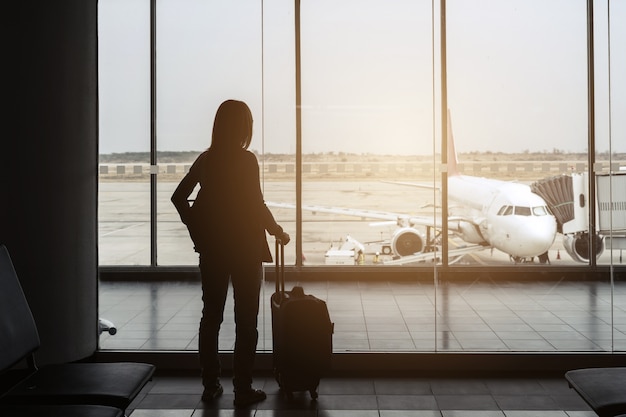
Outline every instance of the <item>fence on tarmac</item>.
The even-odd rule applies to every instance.
[[[303,163],[302,168],[303,176],[318,179],[327,179],[388,178],[433,178],[433,163],[420,161],[399,163],[377,162],[354,163],[346,162],[329,162]],[[481,161],[479,162],[458,163],[458,168],[461,173],[468,175],[499,178],[526,179],[544,178],[548,176],[587,171],[587,163],[579,161],[534,161],[530,162],[510,161]],[[99,172],[101,180],[108,180],[141,179],[155,173],[160,176],[162,180],[179,180],[190,168],[191,164],[165,164],[154,166],[148,164],[126,163],[124,164],[99,164]],[[272,162],[260,164],[261,173],[265,179],[283,179],[295,176],[296,165],[292,162]],[[609,172],[609,163],[605,162],[597,162],[596,172]],[[614,162],[610,170],[616,172],[626,168],[626,162]],[[439,174],[440,165],[437,165],[435,175]]]

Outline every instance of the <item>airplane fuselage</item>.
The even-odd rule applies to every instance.
[[[524,258],[538,256],[546,252],[552,245],[556,236],[557,228],[555,217],[548,210],[546,202],[539,196],[531,192],[530,187],[523,184],[469,176],[453,175],[448,178],[448,196],[455,205],[450,207],[450,216],[461,219],[452,221],[450,227],[454,229],[468,242],[485,244],[509,254],[516,258]]]

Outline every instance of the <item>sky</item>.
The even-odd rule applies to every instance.
[[[423,0],[301,0],[302,151],[306,153],[344,152],[362,154],[429,154],[440,149],[441,103],[440,2]],[[545,152],[562,151],[583,152],[587,150],[587,45],[585,0],[448,0],[446,4],[447,74],[447,98],[458,152]],[[249,103],[255,121],[252,149],[268,153],[294,153],[296,144],[295,105],[294,1],[283,0],[157,0],[157,147],[163,151],[197,151],[208,147],[214,114],[221,101],[232,97]],[[99,9],[100,153],[150,151],[150,61],[149,0],[100,0]],[[599,151],[626,152],[626,97],[626,25],[626,1],[595,1],[596,143]]]

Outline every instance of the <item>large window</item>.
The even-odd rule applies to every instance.
[[[175,187],[199,153],[209,147],[214,115],[221,102],[232,98],[245,101],[250,106],[254,119],[254,138],[251,148],[263,156],[263,122],[262,23],[260,3],[252,1],[236,4],[226,1],[159,1],[156,10],[156,44],[157,56],[156,61],[157,141],[158,163],[161,168],[158,176],[157,237],[157,260],[159,265],[195,265],[198,261],[186,229],[175,211],[170,199]]]
[[[150,263],[151,240],[150,235],[150,182],[150,11],[149,2],[138,0],[125,1],[99,1],[99,142],[100,164],[99,199],[99,261],[101,265],[146,265]]]
[[[624,200],[620,167],[626,166],[625,121],[616,116],[626,111],[626,55],[616,40],[623,38],[626,9],[620,4],[595,1],[594,48],[588,49],[587,1],[448,1],[444,10],[432,1],[285,1],[156,1],[151,25],[151,1],[100,1],[100,183],[99,220],[100,264],[105,269],[193,270],[199,258],[169,198],[197,156],[210,145],[213,118],[220,103],[231,97],[247,102],[255,117],[252,149],[258,157],[264,197],[278,221],[294,239],[287,249],[286,262],[295,272],[328,271],[329,281],[309,283],[306,289],[327,300],[341,332],[336,337],[335,350],[433,351],[606,351],[624,349],[623,305],[614,297],[616,269],[622,269],[626,235]],[[198,283],[181,283],[172,275],[172,283],[133,283],[133,297],[122,296],[118,285],[102,283],[101,311],[125,326],[128,331],[102,337],[102,348],[195,349]],[[510,278],[506,271],[536,271],[553,278],[557,270],[596,271],[598,264],[608,271],[584,287],[566,277],[539,283]],[[152,311],[136,321],[120,313],[131,299]],[[150,341],[165,322],[180,326],[163,330],[167,343]],[[264,328],[260,350],[271,346],[269,329]],[[381,281],[354,282],[358,271]],[[147,317],[164,322],[143,330]],[[170,296],[185,304],[177,307],[165,300]],[[225,336],[222,348],[230,350],[232,340]],[[271,280],[265,287],[264,300],[272,290]],[[450,279],[466,272],[470,279]]]

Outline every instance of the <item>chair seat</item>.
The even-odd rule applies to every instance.
[[[614,367],[612,368],[593,368],[573,370],[566,372],[565,377],[571,386],[590,406],[600,417],[611,417],[626,414],[626,367]]]
[[[4,245],[0,245],[0,404],[40,405],[65,404],[84,405],[88,404],[114,407],[124,411],[152,377],[156,367],[150,364],[129,362],[111,363],[76,363],[48,365],[37,368],[34,352],[40,347],[40,341],[36,324],[7,249]],[[26,369],[16,364],[28,364]]]
[[[120,363],[76,363],[47,365],[42,367],[30,377],[16,386],[2,399],[2,403],[19,404],[96,404],[119,408],[124,411],[143,387],[152,378],[155,368],[152,364],[124,362]]]
[[[37,406],[27,405],[21,406],[17,405],[15,406],[0,406],[0,415],[4,417],[123,417],[123,413],[120,409],[112,407],[93,405],[45,405]]]

